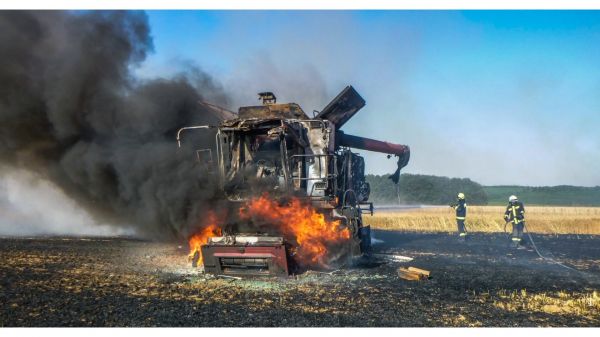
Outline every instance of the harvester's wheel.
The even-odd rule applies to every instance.
[[[192,259],[192,267],[196,268],[198,266],[198,262],[200,257],[200,252],[198,251],[196,251],[193,256]]]

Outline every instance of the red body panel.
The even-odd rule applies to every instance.
[[[289,273],[287,257],[285,245],[267,245],[263,246],[255,245],[212,245],[208,244],[201,247],[202,251],[203,261],[206,272],[219,275],[288,275]]]

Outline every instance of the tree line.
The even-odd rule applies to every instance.
[[[399,184],[395,185],[389,178],[388,180],[389,175],[366,175],[366,181],[370,184],[371,192],[369,200],[377,204],[423,204],[440,205],[454,203],[458,192],[462,192],[466,194],[469,204],[480,205],[484,205],[488,204],[488,198],[483,186],[467,178],[452,178],[429,175],[409,174],[405,173],[400,176]]]
[[[455,202],[457,192],[465,192],[468,204],[477,205],[505,205],[509,195],[516,195],[527,204],[562,206],[600,206],[600,186],[591,187],[571,186],[567,185],[534,187],[528,186],[484,186],[467,178],[452,178],[429,175],[408,174],[406,173],[401,175],[398,186],[388,179],[389,175],[366,175],[366,181],[370,183],[371,191],[369,200],[379,205],[394,204],[416,204],[439,205],[449,204]]]

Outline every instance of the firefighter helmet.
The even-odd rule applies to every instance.
[[[509,202],[512,202],[517,201],[517,196],[513,195],[512,194],[509,198]]]
[[[462,193],[458,193],[457,196],[458,199],[465,199],[465,197],[464,193],[460,192]]]

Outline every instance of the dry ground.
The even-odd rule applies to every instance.
[[[282,279],[231,280],[210,278],[191,268],[187,262],[185,246],[117,238],[102,239],[62,238],[0,239],[0,326],[600,326],[600,236],[553,235],[535,236],[543,252],[583,271],[574,272],[540,259],[532,250],[509,250],[504,235],[476,233],[465,243],[459,243],[453,235],[374,231],[376,253],[399,254],[415,258],[409,263],[382,263],[343,269],[330,274],[313,272]],[[409,265],[431,270],[433,280],[414,282],[398,279],[396,272],[397,267]]]
[[[526,206],[526,221],[528,229],[532,232],[546,234],[591,234],[600,235],[600,207],[570,207]],[[373,217],[366,216],[364,220],[374,228],[378,229],[423,232],[456,232],[455,212],[451,207],[427,207],[402,210],[398,211],[377,211]],[[469,232],[503,232],[505,223],[503,219],[505,208],[500,206],[469,206],[466,223]],[[510,224],[507,229],[511,229]]]

